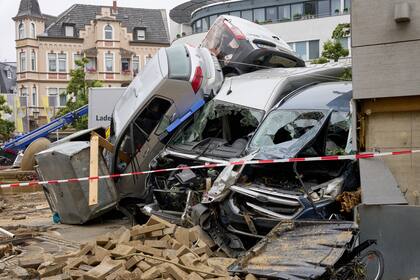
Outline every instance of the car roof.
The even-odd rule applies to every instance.
[[[352,82],[344,82],[331,82],[312,85],[306,87],[298,90],[290,94],[281,101],[276,107],[276,109],[294,109],[296,110],[301,109],[305,110],[306,109],[333,110],[346,112],[350,111],[350,102],[352,98]]]
[[[239,76],[226,79],[222,87],[214,100],[227,102],[247,107],[266,111],[271,108],[266,108],[268,103],[272,96],[276,92],[275,90],[280,81],[279,77],[271,77],[267,75],[250,75],[250,78],[246,73],[246,75]],[[248,76],[248,78],[244,77]]]
[[[282,98],[295,89],[299,88],[304,85],[322,81],[331,80],[331,76],[336,76],[348,65],[340,63],[320,65],[312,67],[280,68],[265,69],[226,79],[217,96],[213,99],[217,100],[237,104],[242,106],[261,110],[268,111]]]

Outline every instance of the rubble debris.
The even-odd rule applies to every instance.
[[[12,217],[12,220],[23,220],[27,218],[27,216],[25,215],[16,215]]]
[[[64,256],[55,256],[54,261],[39,264],[38,272],[41,277],[50,277],[50,279],[75,279],[79,278],[95,280],[140,279],[153,279],[160,278],[181,280],[186,279],[230,279],[227,267],[234,263],[235,259],[228,258],[221,252],[213,251],[216,246],[212,239],[199,227],[195,227],[188,229],[167,222],[153,215],[146,224],[134,226],[130,229],[123,227],[112,233],[108,233],[97,237],[95,241],[82,245],[78,251]],[[34,259],[33,264],[29,261],[20,261],[21,265],[34,268],[39,263]]]
[[[2,258],[6,256],[9,256],[13,254],[14,249],[12,244],[3,244],[5,245],[0,245],[0,258]]]
[[[361,189],[358,190],[354,192],[344,192],[341,194],[337,196],[336,201],[340,203],[341,205],[341,212],[350,213],[351,213],[354,208],[355,207],[361,203]]]
[[[13,269],[12,268],[12,273],[16,278],[21,279],[29,279],[29,274],[27,270],[19,266],[18,266]]]

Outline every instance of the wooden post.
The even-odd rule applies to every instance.
[[[92,177],[96,177],[100,174],[98,174],[99,156],[99,139],[98,135],[93,135],[91,136],[90,147],[90,155],[89,176]],[[89,206],[95,205],[98,204],[98,180],[89,180]]]

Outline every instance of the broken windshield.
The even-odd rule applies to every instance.
[[[255,131],[263,117],[264,112],[260,110],[249,108],[234,104],[215,100],[213,100],[208,103],[199,111],[194,115],[194,119],[170,143],[171,146],[182,145],[194,145],[190,149],[194,148],[207,139],[221,139],[225,141],[225,145],[239,145],[245,147],[248,141],[249,135]]]
[[[328,121],[328,125],[325,146],[325,154],[331,154],[344,153],[349,132],[349,126],[350,116],[348,112],[339,112],[335,111],[330,113],[328,110],[276,110],[269,114],[255,135],[250,144],[251,149],[258,149],[263,154],[277,157],[294,156],[289,151],[295,151],[297,152],[310,142],[324,126],[324,123]],[[320,155],[313,149],[309,147],[305,151],[305,155],[315,156]]]

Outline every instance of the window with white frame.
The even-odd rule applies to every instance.
[[[136,75],[137,75],[140,69],[140,60],[139,56],[134,56],[133,59],[133,74]]]
[[[36,27],[35,23],[31,23],[30,26],[30,37],[32,38],[36,38]]]
[[[295,42],[289,43],[289,46],[304,60],[309,60],[319,58],[320,54],[320,41],[318,40],[312,40],[310,41],[305,41]]]
[[[48,71],[51,72],[57,72],[57,54],[53,53],[49,53],[48,56]]]
[[[7,77],[7,79],[12,79],[12,73],[9,69],[6,71]]]
[[[96,67],[97,63],[96,64],[96,59],[95,57],[91,57],[89,58],[88,59],[88,63],[86,65],[86,71],[90,72],[94,72],[96,71]]]
[[[67,70],[67,55],[62,53],[58,54],[58,71],[61,72],[66,72]]]
[[[59,96],[58,98],[60,99],[58,101],[59,107],[65,107],[67,103],[67,93],[65,88],[59,88],[58,90]]]
[[[31,53],[31,71],[36,71],[36,55],[35,50],[32,50]]]
[[[130,70],[130,60],[127,58],[121,58],[121,70],[124,72],[129,72]]]
[[[20,90],[20,103],[21,107],[25,107],[29,106],[28,101],[28,89],[26,87],[22,87]]]
[[[32,106],[37,107],[38,105],[38,98],[37,87],[34,85],[32,89]]]
[[[20,55],[19,59],[20,65],[19,64],[20,68],[20,72],[25,72],[27,68],[25,67],[27,66],[26,59],[26,53],[27,52],[24,51],[20,52],[19,57]]]
[[[80,54],[73,54],[73,69],[77,69],[79,67],[76,65],[76,61],[81,61],[83,58],[84,57]]]
[[[18,39],[24,39],[25,37],[25,30],[24,23],[21,22],[18,26]]]
[[[145,59],[145,66],[152,58],[152,57],[150,54],[146,56]]]
[[[114,70],[114,55],[111,53],[106,53],[105,56],[105,71],[108,72],[113,72]]]
[[[349,50],[349,37],[342,37],[344,38],[339,38],[338,40],[343,48],[347,50]]]
[[[48,94],[48,99],[49,107],[59,107],[58,93],[58,89],[56,88],[48,88],[47,92]]]
[[[136,32],[136,40],[139,41],[144,41],[146,38],[146,33],[145,35],[146,31],[143,29],[138,29]]]
[[[66,25],[65,28],[65,36],[68,37],[73,37],[75,36],[74,27],[75,26],[70,25]]]
[[[105,40],[113,40],[113,30],[112,26],[108,24],[104,28],[104,36]]]

